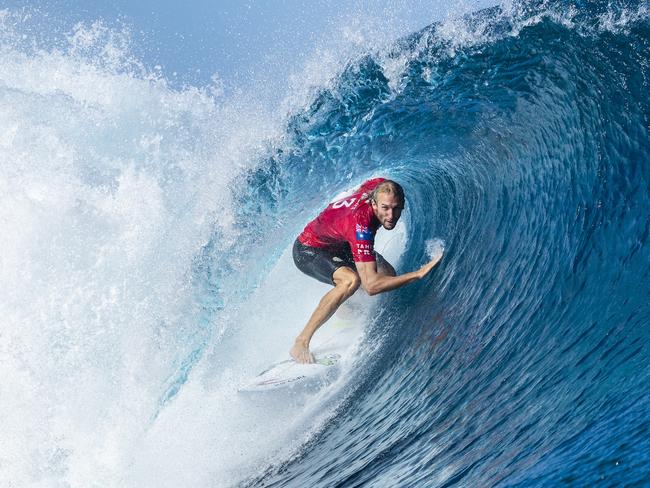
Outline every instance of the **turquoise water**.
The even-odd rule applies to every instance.
[[[7,443],[0,450],[0,481],[9,486],[645,486],[650,484],[649,298],[650,152],[648,91],[650,31],[645,3],[544,2],[523,7],[498,8],[434,25],[388,45],[360,48],[330,64],[324,56],[291,85],[280,114],[260,111],[255,96],[245,92],[227,99],[206,88],[172,89],[163,77],[148,72],[104,30],[82,29],[65,50],[26,47],[19,27],[4,26],[2,47],[0,164],[3,315],[0,418]],[[445,257],[428,279],[379,297],[376,319],[369,322],[354,364],[338,382],[317,393],[256,404],[237,395],[236,386],[284,353],[322,290],[294,270],[285,252],[303,226],[333,195],[375,174],[401,181],[407,192],[407,247],[398,272],[423,264],[430,239],[445,240]]]

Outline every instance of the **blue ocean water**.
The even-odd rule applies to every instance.
[[[647,11],[623,25],[615,26],[630,10],[607,12],[580,3],[526,10],[513,19],[497,9],[474,16],[468,23],[483,35],[469,47],[436,25],[407,39],[389,55],[408,59],[396,87],[392,87],[372,54],[348,66],[333,89],[322,91],[310,107],[292,118],[288,127],[296,147],[278,162],[291,177],[271,178],[292,194],[315,180],[314,192],[372,172],[387,172],[408,189],[410,241],[406,263],[421,262],[424,241],[442,235],[447,243],[445,259],[429,281],[392,293],[372,333],[387,334],[386,341],[337,417],[298,459],[253,482],[273,486],[650,486],[650,410],[649,373],[650,305],[648,233],[650,229],[649,30]],[[569,22],[564,12],[574,9]]]
[[[254,99],[224,100],[203,88],[170,89],[164,79],[139,71],[99,26],[76,32],[67,51],[25,48],[21,37],[5,25],[0,82],[2,139],[3,296],[7,326],[0,336],[4,377],[0,407],[8,445],[0,450],[0,481],[9,486],[527,487],[532,486],[650,486],[650,107],[649,102],[650,24],[647,2],[597,3],[563,1],[495,8],[433,25],[387,46],[359,51],[321,84],[309,88],[306,102],[288,103],[285,115],[258,113]],[[236,382],[269,363],[269,351],[282,352],[315,302],[278,324],[272,320],[299,297],[305,282],[275,281],[280,300],[263,286],[302,227],[334,194],[373,175],[388,175],[406,187],[408,243],[398,273],[423,264],[430,239],[444,239],[445,257],[429,278],[381,297],[377,316],[369,323],[354,367],[336,386],[305,398],[286,398],[281,405],[256,406],[236,395]]]

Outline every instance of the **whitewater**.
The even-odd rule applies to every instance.
[[[400,38],[377,34],[375,21],[360,19],[334,35],[338,43],[318,47],[282,86],[284,91],[270,104],[267,85],[225,91],[218,79],[210,86],[177,86],[135,55],[129,35],[99,22],[76,25],[57,41],[36,35],[21,12],[0,11],[0,483],[9,487],[253,487],[650,486],[650,104],[650,19],[646,2],[546,1],[502,6],[444,20]],[[444,259],[426,280],[372,299],[373,312],[340,377],[317,391],[258,399],[239,395],[236,387],[282,356],[327,287],[301,275],[290,260],[290,248],[297,234],[336,194],[380,174],[401,182],[407,194],[397,272],[411,271],[444,248]]]

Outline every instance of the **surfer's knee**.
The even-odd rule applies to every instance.
[[[346,297],[352,296],[359,288],[361,284],[360,278],[356,274],[354,277],[347,281],[343,283],[344,288]]]
[[[359,275],[355,272],[350,269],[346,268],[339,268],[335,274],[334,277],[335,286],[343,290],[347,298],[348,297],[355,293],[360,286],[361,282]]]

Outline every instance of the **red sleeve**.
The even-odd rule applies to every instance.
[[[365,213],[358,216],[354,223],[348,230],[348,240],[353,257],[355,262],[372,262],[376,261],[374,249],[374,242],[376,230],[370,225],[370,219]]]
[[[374,178],[366,181],[360,186],[359,191],[360,192],[369,192],[373,190],[377,185],[386,180],[382,177],[377,177],[379,178]]]

